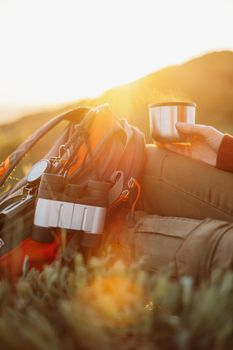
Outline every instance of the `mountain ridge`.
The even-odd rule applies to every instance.
[[[196,57],[191,60],[179,65],[172,65],[161,69],[124,85],[111,88],[98,97],[81,99],[63,106],[59,106],[47,112],[42,112],[23,117],[19,120],[1,126],[0,133],[2,146],[12,150],[19,143],[47,120],[53,116],[69,108],[81,105],[95,106],[99,104],[108,103],[115,114],[120,117],[126,118],[133,124],[139,127],[145,133],[147,141],[151,141],[149,133],[148,108],[148,104],[158,102],[170,100],[174,101],[179,100],[187,100],[197,102],[197,122],[200,123],[210,124],[220,129],[224,132],[233,132],[233,51],[226,50],[222,51],[211,52],[201,56]],[[12,139],[12,135],[16,135],[16,139]]]

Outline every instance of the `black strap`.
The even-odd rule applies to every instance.
[[[61,255],[61,258],[64,263],[68,264],[73,260],[75,255],[79,249],[80,248],[82,232],[78,231],[79,232],[75,232],[72,237],[67,244],[67,245]]]

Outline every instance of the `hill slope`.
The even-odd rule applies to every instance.
[[[76,101],[71,105],[59,108],[53,112],[43,113],[27,116],[18,121],[1,127],[1,150],[0,157],[2,158],[18,144],[22,140],[34,130],[52,116],[67,108],[79,105],[86,105],[93,106],[107,102],[116,114],[127,119],[132,123],[141,128],[145,133],[148,141],[150,139],[149,134],[148,111],[148,104],[154,102],[170,100],[191,100],[197,102],[197,122],[214,125],[223,131],[233,132],[233,52],[228,51],[210,53],[192,60],[181,65],[172,66],[151,74],[126,85],[110,89],[97,98],[81,100]]]
[[[142,128],[144,132],[148,132],[148,104],[154,102],[180,99],[191,100],[197,102],[197,121],[200,122],[214,125],[226,131],[230,128],[233,129],[233,52],[216,52],[197,58],[182,65],[169,67],[157,72],[151,74],[128,85],[110,90],[94,101],[94,104],[108,102],[117,114],[124,115],[133,123]],[[92,101],[84,101],[87,103]]]

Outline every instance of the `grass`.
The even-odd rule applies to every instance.
[[[134,264],[127,266],[120,261],[112,262],[110,256],[100,259],[92,258],[87,265],[83,263],[82,257],[77,255],[72,270],[56,261],[53,265],[46,267],[41,273],[35,270],[25,271],[13,289],[6,281],[1,281],[0,288],[0,349],[33,349],[37,350],[48,349],[52,350],[63,349],[71,350],[76,349],[115,349],[130,350],[141,349],[145,350],[158,349],[224,350],[233,348],[233,273],[229,272],[222,276],[217,272],[213,273],[211,279],[195,287],[191,278],[185,277],[178,281],[173,281],[165,271],[159,275],[151,275],[142,270],[139,265]]]

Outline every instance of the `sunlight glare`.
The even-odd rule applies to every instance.
[[[170,1],[146,0],[142,1],[102,0],[97,2],[89,0],[83,1],[67,0],[39,0],[8,0],[0,3],[0,38],[1,44],[0,67],[0,104],[23,104],[32,105],[61,103],[88,96],[95,96],[112,87],[129,82],[168,65],[181,63],[197,55],[213,50],[233,47],[231,14],[232,2],[212,0],[203,1],[199,0],[188,2],[184,0]]]

